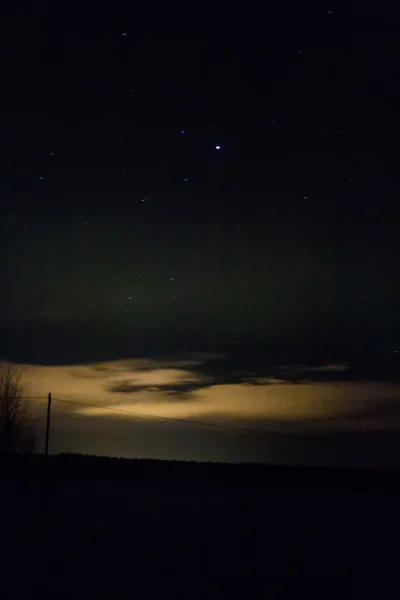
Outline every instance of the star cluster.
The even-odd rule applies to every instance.
[[[2,300],[3,321],[61,323],[69,319],[136,335],[235,343],[245,339],[277,347],[295,346],[299,353],[329,347],[338,354],[373,346],[392,353],[398,346],[398,288],[395,284],[398,244],[397,166],[393,153],[397,131],[394,113],[396,84],[393,77],[395,29],[374,27],[378,17],[362,6],[353,11],[334,6],[321,10],[311,6],[292,15],[299,27],[288,26],[286,14],[276,12],[276,28],[259,15],[247,15],[239,33],[218,34],[138,35],[127,22],[123,26],[80,29],[64,25],[40,39],[22,18],[19,42],[15,37],[16,18],[11,17],[0,48],[0,67],[5,94],[2,100],[3,151],[7,158],[2,168],[4,210],[2,227],[5,294]]]

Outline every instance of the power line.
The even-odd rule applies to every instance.
[[[128,411],[121,409],[101,406],[82,402],[52,397],[52,400],[75,404],[81,406],[87,406],[98,409],[112,411],[130,415],[131,416],[147,417],[156,419],[176,422],[185,424],[196,425],[215,428],[231,430],[250,433],[266,433],[265,431],[261,430],[213,423],[208,423],[195,420],[183,419],[154,415],[150,414],[136,413],[132,411]]]

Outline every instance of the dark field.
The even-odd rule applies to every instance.
[[[210,598],[307,597],[315,592],[320,598],[353,597],[359,598],[397,595],[396,573],[399,561],[399,513],[400,477],[398,473],[380,473],[321,469],[134,461],[73,456],[2,459],[1,499],[2,581],[1,598],[165,598],[169,597]]]

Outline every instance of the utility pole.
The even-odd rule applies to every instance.
[[[48,453],[49,435],[50,422],[51,398],[51,393],[49,393],[48,396],[47,418],[46,430],[45,449],[45,454],[47,457]]]

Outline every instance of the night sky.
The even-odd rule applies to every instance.
[[[206,7],[189,15],[174,5],[155,10],[152,28],[151,14],[123,13],[54,13],[47,2],[28,13],[4,8],[0,27],[1,119],[1,278],[0,317],[2,358],[32,365],[83,364],[140,357],[177,356],[189,352],[219,352],[247,370],[273,364],[300,363],[398,364],[399,334],[399,190],[398,161],[399,119],[398,20],[377,3],[361,2],[338,3],[310,2],[303,6],[285,3],[273,8],[207,15]]]

